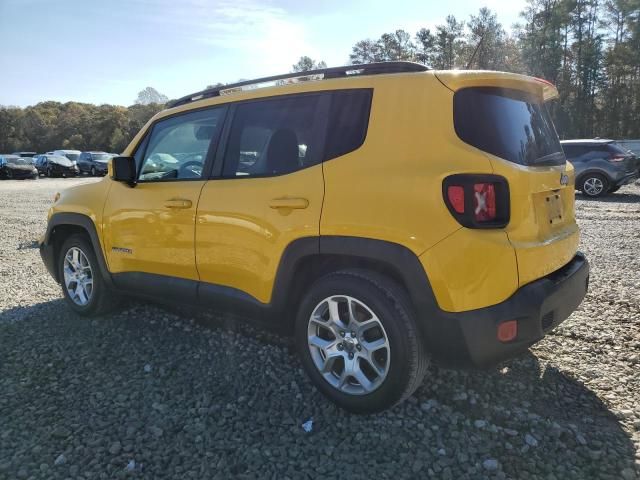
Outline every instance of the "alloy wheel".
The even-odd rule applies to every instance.
[[[307,339],[311,357],[317,369],[328,383],[341,392],[352,395],[365,395],[373,392],[383,383],[389,371],[390,363],[390,342],[381,321],[367,305],[353,297],[341,295],[336,295],[324,299],[314,308],[308,323]]]
[[[76,305],[85,306],[90,302],[93,291],[93,276],[91,266],[87,257],[81,249],[77,247],[71,247],[65,255],[63,268],[65,287],[70,298]]]
[[[585,193],[590,196],[596,196],[600,194],[604,189],[604,183],[600,178],[596,177],[591,177],[584,181],[583,188]]]

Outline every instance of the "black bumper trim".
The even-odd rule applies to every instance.
[[[530,346],[543,338],[545,334],[565,320],[580,304],[586,295],[589,278],[589,265],[584,255],[579,252],[568,264],[553,273],[522,287],[506,301],[493,306],[472,311],[457,313],[439,311],[427,324],[427,342],[436,359],[446,365],[488,367],[515,356],[525,351]],[[518,320],[518,333],[514,342],[502,343],[497,338],[497,328],[500,323],[509,320]]]

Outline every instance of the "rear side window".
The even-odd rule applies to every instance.
[[[350,90],[333,92],[330,113],[324,159],[327,160],[344,155],[359,148],[363,143],[366,136],[370,114],[372,91],[364,88],[363,90]]]
[[[250,102],[237,105],[224,159],[223,176],[228,177],[284,175],[320,163],[324,148],[324,137],[328,106],[328,96],[321,94],[295,96]]]
[[[557,165],[565,163],[565,157],[556,132],[546,107],[532,95],[518,90],[483,87],[462,89],[454,94],[454,124],[457,135],[466,143],[486,152],[512,162],[523,165]]]
[[[237,106],[224,158],[223,177],[267,176],[288,174],[346,154],[359,148],[363,143],[367,133],[372,93],[371,89],[358,89],[298,95],[242,103]]]

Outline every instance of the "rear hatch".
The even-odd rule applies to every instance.
[[[574,179],[573,168],[566,160],[546,105],[547,101],[557,97],[557,90],[548,82],[530,77],[499,72],[467,71],[435,72],[440,81],[454,92],[454,124],[457,135],[464,142],[476,148],[489,158],[494,174],[503,176],[509,184],[510,220],[505,230],[517,257],[519,286],[527,284],[560,268],[569,262],[576,253],[579,235],[574,213]]]

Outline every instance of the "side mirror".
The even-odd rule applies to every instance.
[[[136,170],[135,159],[132,157],[127,157],[121,156],[112,158],[113,175],[112,178],[116,181],[126,183],[133,188],[136,184]]]

